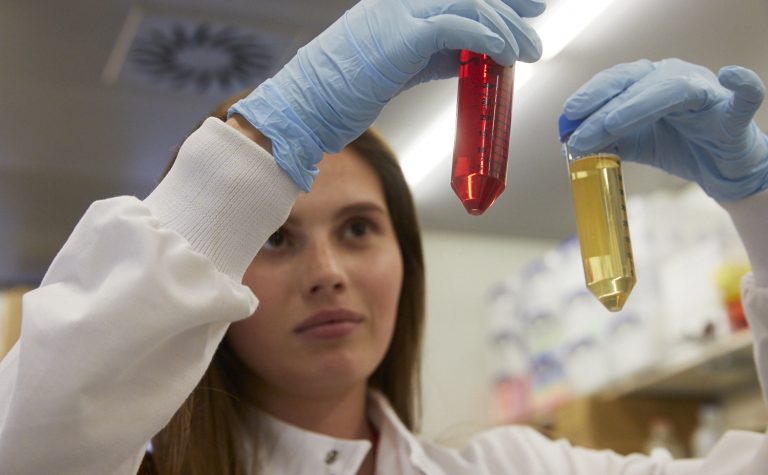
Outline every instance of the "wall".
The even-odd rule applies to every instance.
[[[557,245],[555,241],[482,237],[472,235],[429,232],[424,235],[425,256],[427,273],[427,325],[425,339],[423,375],[423,414],[422,433],[425,437],[447,445],[461,445],[468,437],[492,424],[491,374],[487,340],[488,334],[485,299],[488,289],[495,283],[515,273],[531,260]]]

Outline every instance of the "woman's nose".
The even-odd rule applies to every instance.
[[[346,286],[346,276],[344,272],[340,257],[337,252],[329,242],[315,242],[307,248],[308,257],[304,271],[306,281],[304,287],[306,292],[310,295],[315,295],[329,292],[334,293],[343,290]]]

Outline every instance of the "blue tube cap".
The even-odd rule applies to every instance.
[[[566,142],[571,133],[576,130],[581,123],[585,120],[584,118],[575,120],[568,119],[565,115],[561,114],[559,118],[558,124],[559,128],[559,137],[561,142]]]

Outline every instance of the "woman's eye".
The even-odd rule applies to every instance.
[[[278,230],[271,235],[267,240],[264,247],[268,249],[275,249],[280,247],[285,244],[287,239],[283,230]]]
[[[362,237],[369,233],[372,229],[372,225],[369,221],[361,219],[357,219],[352,221],[348,224],[346,229],[346,233],[349,237],[353,237],[357,238]]]

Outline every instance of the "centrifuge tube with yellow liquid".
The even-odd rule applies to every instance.
[[[629,232],[620,159],[617,155],[609,153],[599,153],[575,156],[566,143],[571,134],[582,121],[571,121],[561,115],[559,122],[561,143],[563,141],[563,152],[567,160],[579,241],[585,278],[587,287],[608,310],[614,312],[622,309],[636,282],[636,277]]]
[[[480,215],[490,207],[505,189],[511,117],[514,75],[513,67],[504,67],[496,63],[487,55],[462,50],[460,54],[459,81],[457,104],[457,125],[452,168],[451,186],[469,214]]]

